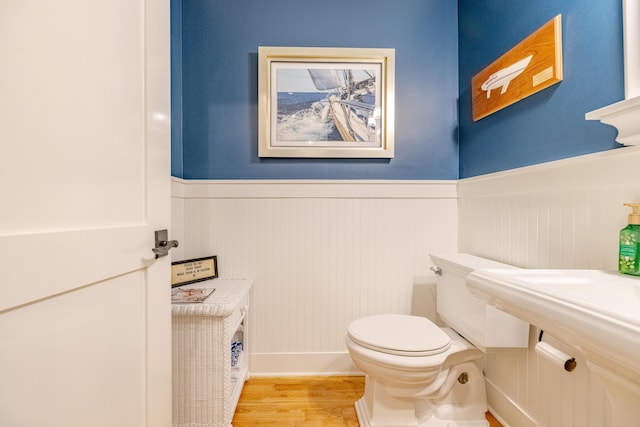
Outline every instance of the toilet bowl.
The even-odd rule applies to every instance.
[[[450,426],[451,421],[463,422],[470,427],[485,427],[486,397],[481,365],[484,354],[449,328],[439,328],[424,317],[391,314],[366,317],[355,321],[349,326],[346,342],[348,350],[355,365],[367,375],[364,396],[355,404],[361,426]],[[385,332],[391,332],[395,327],[397,331],[412,332],[385,336]],[[383,342],[388,338],[388,343],[381,346],[375,344]]]
[[[492,308],[474,298],[466,288],[465,277],[476,268],[505,268],[510,266],[464,254],[432,257],[442,275],[437,279],[438,293],[438,311],[449,327],[439,327],[426,318],[411,315],[391,314],[374,315],[355,320],[347,327],[346,346],[355,365],[366,375],[364,396],[356,402],[356,410],[360,426],[427,427],[486,427],[487,402],[482,367],[485,350],[492,348],[527,347],[529,328],[527,323]],[[441,301],[441,294],[448,300],[456,301]]]

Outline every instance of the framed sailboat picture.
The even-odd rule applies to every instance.
[[[259,157],[362,158],[393,158],[394,149],[395,49],[259,47],[258,51]]]

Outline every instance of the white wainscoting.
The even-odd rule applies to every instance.
[[[580,268],[617,270],[618,231],[626,225],[628,209],[621,204],[631,201],[640,201],[640,150],[636,146],[459,181],[459,250],[503,262],[527,268]],[[611,408],[598,380],[589,373],[583,355],[577,350],[545,336],[565,352],[575,355],[579,367],[571,374],[565,373],[543,360],[539,360],[533,349],[539,330],[533,326],[530,339],[531,344],[528,352],[493,353],[488,355],[485,373],[487,378],[489,403],[506,423],[514,427],[542,426],[547,427],[583,426],[596,427],[608,425]]]
[[[255,280],[251,303],[251,370],[253,375],[277,375],[357,373],[345,349],[344,336],[349,322],[363,316],[381,313],[412,313],[435,318],[434,277],[430,270],[429,252],[454,252],[458,249],[456,181],[189,181],[173,179],[173,228],[170,235],[181,242],[173,254],[174,261],[217,254],[220,278],[245,277]]]

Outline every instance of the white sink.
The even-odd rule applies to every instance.
[[[474,295],[494,306],[541,328],[552,335],[580,349],[586,356],[589,368],[602,379],[614,405],[613,426],[632,425],[624,423],[640,418],[640,410],[637,406],[640,399],[640,278],[600,270],[566,270],[488,269],[475,271],[467,277],[467,285]]]

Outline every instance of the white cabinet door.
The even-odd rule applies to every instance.
[[[153,258],[154,230],[168,228],[170,220],[169,0],[3,0],[0,4],[0,256],[0,426],[94,427],[167,426],[171,424],[170,295],[170,257]]]

